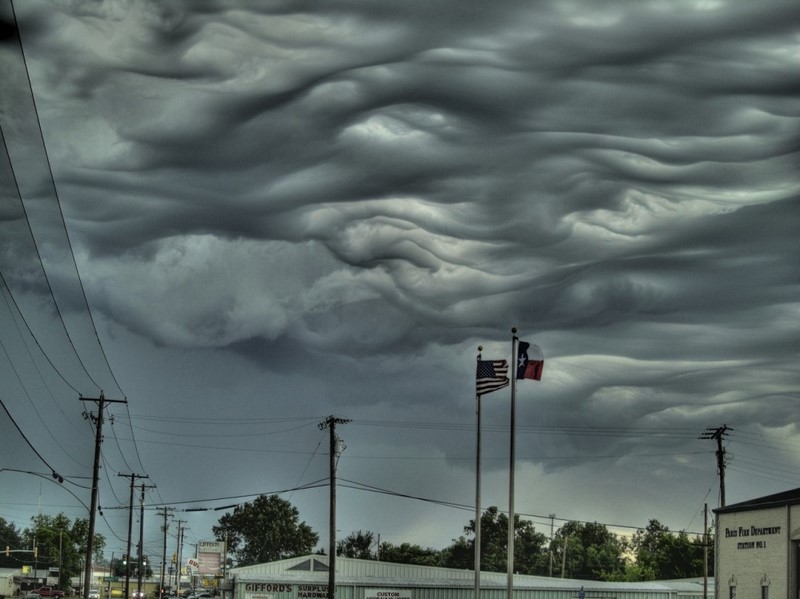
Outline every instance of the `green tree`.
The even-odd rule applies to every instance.
[[[557,532],[551,546],[554,553],[554,574],[561,571],[561,564],[565,565],[565,576],[586,580],[596,580],[624,572],[625,568],[624,554],[626,545],[619,537],[609,531],[605,525],[594,523],[583,523],[571,521],[564,524]],[[562,555],[566,545],[566,556]]]
[[[417,544],[403,543],[396,546],[388,542],[385,542],[380,544],[380,559],[387,562],[411,564],[429,566],[441,566],[441,552],[435,549],[429,548],[424,548]]]
[[[23,549],[22,539],[19,531],[13,523],[9,523],[0,516],[0,542],[2,551],[0,554],[0,567],[7,568],[17,568],[19,564],[20,560],[19,554],[12,554],[7,557],[5,551],[6,547],[12,550],[16,550]]]
[[[652,519],[644,530],[638,530],[633,536],[631,542],[631,548],[634,554],[637,567],[643,575],[651,576],[650,580],[663,580],[702,576],[704,555],[702,537],[697,536],[692,539],[685,531],[673,533],[657,520]],[[713,556],[710,555],[709,562],[713,564]]]
[[[233,556],[239,566],[268,562],[311,553],[319,538],[317,534],[304,522],[299,522],[299,511],[287,501],[276,495],[261,495],[251,502],[235,507],[232,513],[226,513],[212,529],[213,533],[218,541],[227,538],[228,545]]]
[[[59,568],[59,587],[63,589],[69,588],[70,577],[80,577],[86,555],[89,528],[87,519],[79,519],[71,520],[62,513],[54,516],[40,514],[31,518],[32,526],[22,532],[22,544],[27,547],[37,546],[37,555],[36,559],[30,558],[30,564],[36,564],[40,567]],[[103,535],[95,533],[93,543],[93,561],[101,562],[106,541]]]
[[[627,560],[623,572],[611,572],[602,574],[601,579],[610,582],[635,582],[652,580],[656,579],[655,573],[651,568],[642,566],[631,560]]]
[[[337,543],[336,552],[338,556],[361,559],[375,559],[377,555],[371,550],[374,543],[374,534],[370,530],[364,533],[360,530],[351,534]]]
[[[499,511],[496,506],[491,506],[481,516],[481,571],[506,572],[508,536],[508,517]],[[541,533],[536,532],[531,522],[522,520],[515,514],[514,524],[515,538],[514,570],[522,574],[543,574],[548,555],[546,551],[546,537]],[[442,552],[443,566],[469,569],[474,568],[474,551],[475,521],[471,520],[464,530],[465,534],[474,538],[468,539],[464,535],[454,540],[453,544]]]

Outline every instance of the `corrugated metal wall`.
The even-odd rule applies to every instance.
[[[474,599],[474,575],[472,571],[340,558],[337,561],[337,599],[364,599],[367,589],[404,589],[411,592],[404,595],[413,599]],[[232,599],[323,599],[327,589],[328,576],[325,556],[307,556],[283,561],[235,569],[231,573],[237,581]],[[586,587],[585,599],[702,599],[702,585],[671,583],[598,583]],[[577,599],[581,581],[534,577],[520,577],[518,587],[515,580],[514,599]],[[501,573],[481,573],[481,599],[507,599],[506,575]],[[247,582],[265,585],[249,592],[245,587]],[[309,593],[302,594],[302,585],[313,585]],[[714,597],[713,582],[709,582],[709,597]],[[292,587],[284,590],[280,585]]]
[[[666,590],[640,591],[617,589],[613,590],[591,590],[586,592],[586,599],[698,599],[703,593],[692,594],[673,592]],[[474,590],[467,588],[405,587],[410,590],[413,599],[474,599]],[[578,589],[514,589],[514,599],[578,599]],[[337,599],[364,599],[366,588],[392,588],[391,585],[372,584],[367,586],[349,584],[343,585],[337,584]],[[258,593],[259,598],[266,596],[270,599],[297,599],[299,584],[291,584],[291,591]],[[481,599],[507,599],[506,589],[489,589],[481,588]],[[239,583],[234,590],[234,599],[249,599],[254,593],[245,591],[244,583]],[[310,584],[320,584],[316,581]],[[284,580],[281,584],[287,584]]]

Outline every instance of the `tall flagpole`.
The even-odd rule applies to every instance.
[[[515,409],[517,353],[516,348],[518,340],[516,336],[517,329],[513,326],[512,331],[512,350],[511,363],[513,366],[510,373],[511,382],[510,437],[509,493],[507,562],[508,594],[508,599],[513,599],[514,552],[514,525],[515,515],[514,511],[515,467]]]
[[[476,388],[477,412],[477,428],[476,451],[476,491],[475,524],[474,559],[475,581],[475,599],[480,599],[480,582],[481,560],[480,552],[481,548],[481,465],[481,395],[477,393]],[[481,361],[481,355],[482,347],[479,346],[477,360]]]

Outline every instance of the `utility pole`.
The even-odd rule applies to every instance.
[[[223,579],[227,578],[227,572],[228,538],[228,532],[229,531],[225,530],[224,546],[223,559]]]
[[[722,427],[714,428],[707,428],[698,439],[708,440],[712,439],[717,441],[717,449],[716,454],[718,471],[720,479],[720,507],[725,507],[726,503],[725,490],[725,469],[726,465],[725,460],[726,452],[722,444],[723,439],[729,430],[734,430],[724,424]]]
[[[708,591],[708,551],[709,547],[708,530],[708,507],[707,503],[704,503],[704,524],[703,541],[704,563],[703,598],[707,599]]]
[[[342,441],[336,436],[335,429],[336,424],[345,424],[351,422],[351,419],[337,418],[331,415],[318,425],[319,430],[329,429],[330,433],[329,451],[330,481],[329,558],[328,599],[335,599],[335,570],[336,548],[336,464],[338,456],[340,455],[344,448]]]
[[[155,488],[155,485],[146,486],[143,482],[141,485],[140,506],[140,524],[138,550],[137,563],[138,567],[137,586],[137,598],[140,599],[143,597],[142,590],[142,586],[145,562],[144,563],[143,546],[144,512],[145,490]]]
[[[165,507],[163,509],[164,522],[162,527],[163,531],[163,554],[161,572],[160,581],[159,598],[163,599],[165,580],[165,573],[167,558],[167,543],[168,521],[168,513],[173,510],[173,508]],[[162,515],[162,512],[158,512],[159,515]]]
[[[552,513],[548,515],[551,520],[550,550],[549,577],[552,577],[553,565],[553,549],[554,519],[557,515]]]
[[[59,568],[58,583],[60,588],[62,586],[62,582],[63,578],[62,579],[63,571],[62,572],[63,559],[62,555],[63,549],[63,529],[59,529],[59,562],[58,560]]]
[[[177,548],[176,555],[177,553],[176,574],[176,594],[180,595],[181,575],[182,551],[183,539],[185,528],[180,525],[187,524],[187,520],[176,520],[178,528],[177,539]]]
[[[101,390],[99,398],[87,398],[79,397],[80,401],[91,401],[98,402],[98,413],[96,417],[91,412],[88,416],[96,425],[95,446],[91,495],[91,500],[88,527],[88,535],[85,561],[86,561],[83,584],[83,598],[88,599],[91,584],[93,556],[93,539],[95,527],[95,515],[97,511],[98,499],[100,456],[100,451],[102,440],[102,427],[104,419],[104,411],[106,403],[127,403],[127,399],[119,400],[107,400]]]
[[[118,476],[130,478],[130,492],[127,543],[125,557],[125,584],[124,586],[126,599],[130,599],[129,589],[130,577],[131,549],[132,527],[132,521],[134,494],[135,478],[150,478],[146,475],[132,474],[127,475],[118,473]]]

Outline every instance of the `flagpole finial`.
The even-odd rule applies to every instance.
[[[513,335],[517,333],[517,331],[516,327],[512,327],[511,331]]]
[[[478,349],[479,352],[481,352],[483,348],[481,348],[483,347],[479,345],[477,349]]]

